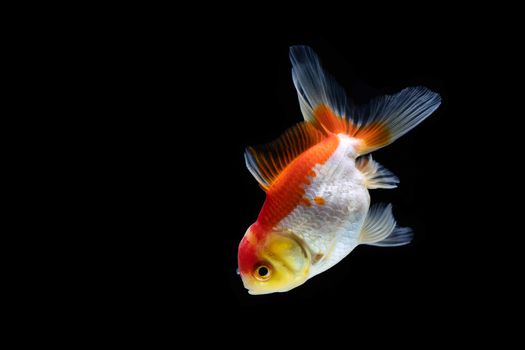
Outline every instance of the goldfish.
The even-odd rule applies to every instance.
[[[369,189],[394,189],[400,181],[396,176],[373,159],[370,153],[390,144],[412,129],[432,114],[442,104],[440,95],[424,87],[408,87],[395,94],[373,98],[367,105],[352,104],[342,87],[323,69],[316,53],[308,46],[291,46],[290,51],[293,82],[297,91],[300,107],[304,120],[286,131],[276,140],[268,145],[247,148],[245,154],[246,167],[266,193],[266,198],[256,221],[247,230],[238,247],[238,270],[245,288],[253,295],[290,291],[335,265],[361,244],[388,247],[400,246],[410,243],[414,235],[410,228],[398,226],[393,216],[391,204],[370,204]]]

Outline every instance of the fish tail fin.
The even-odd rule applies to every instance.
[[[368,105],[356,106],[349,101],[344,91],[330,75],[323,70],[318,57],[312,49],[306,46],[291,46],[290,51],[290,56],[292,63],[292,73],[294,84],[297,90],[301,109],[304,119],[313,123],[327,132],[338,134],[342,133],[361,140],[357,150],[360,155],[368,153],[385,146],[393,142],[419,124],[437,109],[441,102],[440,95],[424,87],[412,87],[406,88],[396,94],[379,97],[372,100]]]

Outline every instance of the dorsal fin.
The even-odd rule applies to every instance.
[[[267,145],[247,148],[245,155],[246,165],[248,169],[256,179],[264,190],[268,190],[271,185],[283,170],[295,159],[304,152],[327,137],[309,122],[302,122],[284,132],[278,139]]]

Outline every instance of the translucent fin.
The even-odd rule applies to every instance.
[[[371,207],[361,230],[359,240],[361,244],[365,244],[377,246],[398,246],[407,244],[411,241],[413,236],[412,231],[408,228],[404,228],[396,227],[396,223],[392,213],[392,208],[391,204],[386,205],[382,204]]]
[[[317,55],[309,46],[292,46],[290,49],[290,59],[292,63],[292,78],[298,94],[301,109],[304,119],[311,122],[318,122],[315,113],[316,108],[322,105],[328,106],[333,112],[340,116],[346,115],[346,109],[349,104],[345,92],[330,75],[323,70]]]
[[[400,246],[405,245],[411,242],[413,238],[413,233],[411,229],[406,227],[396,227],[392,233],[388,237],[382,241],[375,243],[369,245],[384,247]]]
[[[380,188],[385,189],[389,189],[396,188],[398,183],[399,183],[399,179],[391,172],[378,163],[373,160],[371,155],[367,156],[361,157],[356,161],[356,167],[362,172],[366,179],[366,184],[367,188],[372,189],[376,189]]]
[[[276,141],[264,146],[254,147],[250,147],[246,150],[245,155],[246,166],[259,183],[264,190],[267,190],[283,170],[296,158],[308,149],[326,138],[324,134],[316,128],[310,123],[303,122],[289,129],[280,137]]]
[[[290,57],[292,64],[292,76],[298,95],[301,109],[304,119],[311,122],[325,130],[332,133],[344,133],[363,141],[358,150],[360,154],[365,154],[389,144],[409,131],[421,122],[437,109],[441,102],[440,96],[424,87],[415,87],[407,88],[396,94],[373,99],[367,106],[353,106],[348,99],[344,91],[329,74],[323,71],[317,56],[311,48],[304,46],[292,46],[290,50]]]
[[[410,87],[404,89],[397,94],[384,96],[373,99],[368,105],[355,107],[351,107],[351,113],[352,119],[357,120],[358,129],[351,135],[364,141],[360,153],[364,154],[385,146],[391,143],[412,129],[429,116],[438,108],[441,103],[440,95],[424,87]]]

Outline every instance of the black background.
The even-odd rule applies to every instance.
[[[112,301],[125,307],[124,313],[132,318],[144,313],[154,320],[168,319],[161,327],[169,327],[180,318],[196,326],[221,324],[226,316],[249,329],[261,320],[283,323],[335,322],[331,316],[344,315],[349,326],[380,320],[387,326],[403,327],[401,317],[409,328],[444,316],[449,332],[460,330],[464,319],[480,316],[502,305],[487,289],[505,290],[507,283],[496,265],[505,255],[503,241],[493,239],[494,233],[502,231],[502,202],[493,199],[504,185],[494,164],[499,145],[495,116],[501,115],[507,93],[500,88],[507,77],[507,47],[482,27],[452,30],[442,22],[419,22],[417,26],[399,23],[377,31],[353,26],[278,28],[267,23],[259,27],[246,24],[230,27],[217,25],[201,34],[193,30],[190,38],[180,29],[171,35],[169,24],[155,23],[145,34],[139,29],[117,39],[110,49],[119,53],[111,65],[118,72],[114,78],[125,86],[120,99],[128,114],[121,117],[115,127],[120,137],[112,162],[121,170],[114,182],[125,209],[118,210],[122,224],[108,252],[114,254],[107,282],[118,288]],[[399,225],[413,227],[416,236],[412,244],[397,248],[359,247],[337,265],[290,292],[259,296],[249,296],[236,272],[237,246],[249,225],[256,220],[265,195],[245,167],[243,153],[246,146],[270,142],[302,118],[291,78],[288,47],[296,44],[309,45],[318,53],[326,70],[333,75],[357,103],[364,103],[374,96],[396,92],[408,86],[423,85],[441,94],[444,103],[429,119],[391,145],[374,153],[374,158],[402,180],[397,190],[371,190],[372,202],[391,202]],[[497,59],[491,59],[487,53],[498,52]]]

